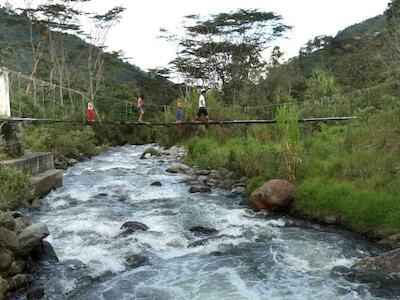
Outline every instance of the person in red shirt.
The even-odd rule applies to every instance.
[[[142,123],[143,122],[144,112],[143,108],[144,104],[144,96],[145,95],[141,94],[138,99],[137,102],[137,107],[139,115],[138,122]]]
[[[88,103],[87,110],[87,121],[91,122],[95,121],[96,117],[96,114],[94,108],[93,101],[90,99]]]

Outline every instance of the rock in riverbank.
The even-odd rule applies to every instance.
[[[32,276],[25,272],[30,271],[26,268],[33,265],[34,261],[40,261],[42,257],[35,257],[34,253],[42,251],[44,256],[46,249],[52,248],[50,243],[45,242],[50,246],[46,247],[42,247],[43,239],[50,235],[46,225],[40,223],[31,225],[28,219],[19,212],[5,213],[0,213],[0,299],[6,299],[6,295],[8,291],[18,289],[33,280]],[[53,249],[52,257],[58,258]]]
[[[251,199],[250,203],[253,210],[257,212],[262,210],[266,210],[272,212],[282,212],[288,209],[290,205],[293,198],[294,188],[293,184],[285,180],[272,180],[267,182],[262,186],[256,190],[251,194]]]
[[[354,264],[351,268],[341,267],[335,267],[332,271],[333,275],[346,277],[349,280],[365,283],[378,283],[382,285],[399,286],[400,284],[400,249],[397,249],[376,257],[368,257],[361,260]]]
[[[184,164],[180,163],[174,163],[168,168],[167,168],[166,172],[175,174],[178,173],[183,173],[187,172],[190,168],[190,167]]]
[[[152,147],[149,147],[143,152],[140,158],[141,159],[148,159],[153,157],[157,157],[162,155],[162,153],[156,149]]]
[[[211,189],[209,187],[205,186],[192,186],[191,188],[190,186],[189,192],[192,193],[207,193],[211,192]]]

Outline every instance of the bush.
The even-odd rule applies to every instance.
[[[227,168],[233,171],[239,176],[245,176],[252,177],[264,175],[273,177],[277,175],[279,171],[278,163],[279,159],[280,147],[278,144],[269,142],[261,142],[251,137],[247,138],[235,138],[231,139],[227,142],[219,142],[213,138],[201,138],[197,137],[188,140],[188,159],[189,163],[197,165],[201,168]]]
[[[29,186],[29,182],[30,176],[25,174],[13,167],[5,166],[0,165],[0,210],[14,209],[20,206],[24,196],[26,195]]]
[[[23,135],[23,141],[24,147],[33,151],[52,151],[58,155],[68,157],[78,158],[82,152],[82,154],[91,156],[96,154],[99,152],[96,148],[97,141],[95,139],[95,135],[91,127],[75,126],[56,126],[48,126],[28,127],[24,129]]]

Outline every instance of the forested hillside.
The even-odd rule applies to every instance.
[[[100,56],[97,51],[102,51],[102,69],[101,82],[98,93],[103,97],[119,97],[124,100],[131,100],[137,97],[140,92],[144,92],[149,99],[149,103],[158,104],[166,104],[176,97],[177,91],[176,85],[169,80],[162,71],[156,70],[145,72],[138,67],[125,61],[121,52],[108,53],[102,45],[91,45],[76,35],[63,32],[50,31],[44,32],[42,25],[33,23],[33,32],[31,40],[29,19],[23,14],[18,14],[12,10],[0,7],[0,65],[30,76],[35,62],[35,53],[32,53],[32,44],[37,48],[42,47],[36,77],[59,85],[61,80],[70,87],[83,91],[88,91],[88,60],[90,55]],[[55,75],[61,69],[63,80]],[[53,33],[53,40],[49,39]],[[56,64],[62,64],[61,68]],[[55,46],[55,50],[50,48]]]

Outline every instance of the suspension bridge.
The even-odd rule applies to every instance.
[[[381,104],[378,92],[382,84],[367,89],[354,91],[344,94],[335,95],[314,100],[296,101],[278,104],[272,103],[254,106],[231,106],[209,105],[208,110],[212,120],[206,123],[194,121],[197,110],[197,102],[186,105],[184,109],[185,121],[179,123],[175,122],[175,107],[171,105],[159,105],[151,103],[145,103],[146,117],[146,122],[142,123],[136,122],[136,116],[134,100],[119,99],[98,94],[94,100],[97,117],[95,122],[88,122],[86,118],[87,106],[89,98],[88,94],[68,86],[64,86],[40,80],[6,68],[0,68],[0,122],[15,123],[49,124],[60,123],[67,123],[91,125],[121,125],[165,127],[180,126],[189,126],[207,124],[211,126],[216,125],[231,125],[272,124],[277,123],[275,114],[279,106],[296,106],[299,116],[299,123],[311,123],[344,122],[356,119],[354,115],[356,110],[371,106],[376,107]],[[398,89],[400,85],[398,81],[383,84],[393,88]]]
[[[174,121],[174,106],[150,104],[145,105],[147,122],[141,123],[133,121],[136,117],[134,110],[134,101],[105,97],[100,95],[96,97],[95,104],[97,115],[96,121],[90,123],[86,119],[86,110],[89,97],[87,93],[71,88],[39,80],[12,70],[0,67],[0,122],[17,123],[47,124],[58,123],[70,123],[90,125],[122,125],[145,126],[186,126],[203,124],[214,125],[231,125],[272,124],[277,122],[274,116],[276,105],[251,106],[211,107],[207,108],[213,120],[206,123],[189,120],[196,115],[197,107],[185,107],[186,121],[178,123]],[[300,118],[299,122],[303,123],[320,122],[337,122],[353,120],[355,116],[338,116],[333,114],[328,116],[316,116]],[[120,115],[119,119],[110,119],[107,115],[107,111],[102,106],[96,107],[96,101],[114,103],[114,115]]]

